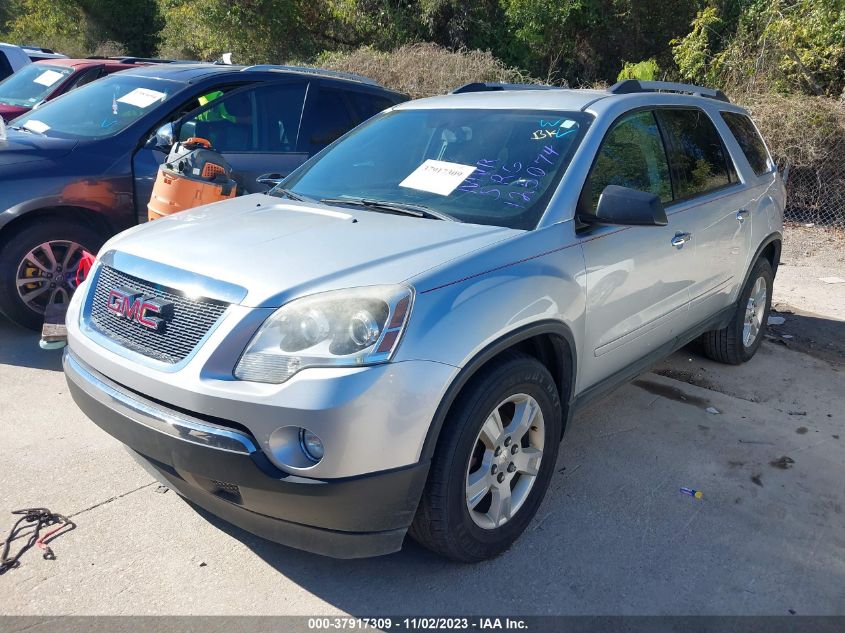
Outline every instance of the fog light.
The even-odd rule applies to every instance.
[[[317,435],[306,429],[302,428],[299,435],[300,442],[300,446],[307,457],[315,463],[320,461],[324,455],[324,447],[322,442]]]

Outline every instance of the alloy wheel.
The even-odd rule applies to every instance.
[[[763,327],[763,320],[767,302],[767,288],[766,279],[762,276],[757,278],[750,295],[747,303],[743,325],[743,343],[746,348],[752,347],[759,335]]]
[[[505,524],[517,513],[528,497],[536,481],[543,455],[545,428],[542,411],[537,401],[529,395],[520,393],[509,397],[496,406],[484,422],[473,446],[466,474],[466,504],[470,515],[475,524],[484,529],[495,529]]]
[[[27,253],[19,264],[16,276],[16,287],[19,298],[30,310],[43,315],[49,304],[67,304],[77,285],[77,274],[84,250],[80,244],[72,241],[56,240],[40,244]]]

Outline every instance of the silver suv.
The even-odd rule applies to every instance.
[[[749,115],[716,91],[687,85],[627,81],[604,91],[473,85],[454,94],[400,104],[363,124],[318,154],[269,193],[244,196],[130,229],[106,243],[88,280],[71,302],[64,365],[72,396],[92,421],[123,442],[151,473],[198,506],[267,539],[334,557],[361,557],[397,551],[407,532],[426,547],[454,559],[477,562],[508,548],[531,521],[546,492],[566,423],[585,403],[698,337],[709,357],[734,365],[751,359],[762,341],[781,245],[784,185]]]

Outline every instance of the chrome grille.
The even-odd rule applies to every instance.
[[[157,360],[173,364],[182,360],[195,349],[200,341],[219,319],[227,307],[228,303],[206,298],[189,298],[181,291],[151,283],[104,265],[99,270],[90,308],[89,326],[123,347]],[[124,287],[174,305],[173,314],[161,332],[157,332],[146,328],[135,322],[114,315],[108,311],[107,306],[110,290]]]

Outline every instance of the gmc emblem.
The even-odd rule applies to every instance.
[[[163,302],[151,297],[146,297],[140,292],[124,288],[111,289],[107,301],[107,308],[109,313],[136,323],[148,329],[160,332],[164,329],[168,320],[173,317],[173,304]]]

